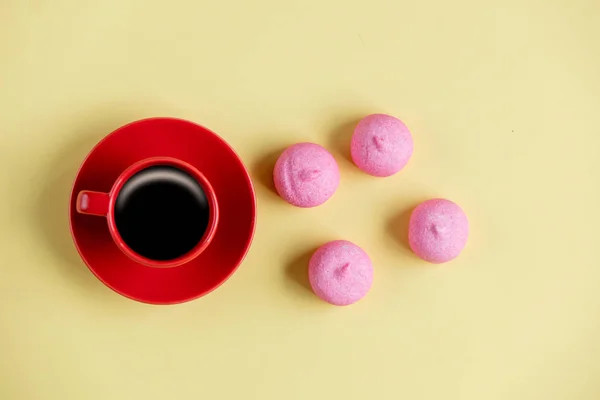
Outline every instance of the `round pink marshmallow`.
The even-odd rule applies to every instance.
[[[381,114],[372,114],[361,120],[356,127],[351,142],[351,155],[354,162],[360,169],[371,175],[379,177],[385,177],[393,175],[398,172],[406,165],[413,153],[413,140],[409,130],[402,121],[392,116]]]
[[[444,199],[432,199],[422,203],[414,209],[411,215],[409,226],[409,244],[413,251],[423,260],[434,263],[444,263],[457,257],[466,245],[469,233],[469,222],[463,210],[454,202]]]
[[[358,246],[348,241],[339,240],[327,243],[320,247],[312,256],[309,262],[309,280],[314,293],[323,300],[333,305],[342,306],[353,304],[365,296],[370,290],[373,279],[373,267],[369,256]]]
[[[321,146],[313,143],[298,143],[287,148],[280,156],[275,165],[273,175],[275,187],[280,196],[290,204],[300,207],[313,207],[323,204],[333,195],[339,185],[340,175],[338,166],[333,156]]]

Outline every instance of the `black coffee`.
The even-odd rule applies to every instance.
[[[208,226],[210,211],[208,201],[204,191],[198,182],[185,171],[172,166],[161,165],[150,167],[138,172],[127,181],[118,194],[115,206],[115,221],[117,229],[125,243],[135,252],[149,259],[162,261],[174,259],[187,253],[197,245],[203,236]]]

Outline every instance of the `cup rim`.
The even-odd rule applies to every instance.
[[[123,253],[135,262],[146,266],[158,268],[165,268],[176,267],[191,261],[202,253],[208,246],[215,235],[219,217],[218,206],[216,195],[212,186],[205,176],[196,168],[186,162],[176,158],[159,156],[146,158],[131,165],[122,172],[116,180],[109,193],[109,204],[107,218],[109,230],[114,242]],[[121,236],[117,228],[114,216],[114,211],[117,198],[120,191],[127,181],[137,173],[146,168],[157,165],[167,165],[179,168],[190,174],[201,186],[207,198],[209,205],[209,220],[208,225],[200,241],[188,252],[174,259],[168,260],[155,260],[142,256],[130,248],[125,242]]]

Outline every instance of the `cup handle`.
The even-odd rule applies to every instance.
[[[89,191],[80,191],[77,197],[76,206],[77,212],[84,214],[94,215],[99,216],[105,216],[108,214],[109,206],[109,194],[101,192]]]

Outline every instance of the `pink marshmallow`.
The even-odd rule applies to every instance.
[[[385,177],[393,175],[398,172],[406,165],[413,153],[413,140],[410,132],[403,122],[392,116],[381,114],[372,114],[361,120],[356,127],[351,142],[351,155],[354,162],[360,169],[371,175],[379,177]]]
[[[348,241],[340,240],[327,243],[322,246],[314,253],[309,262],[309,280],[314,293],[323,300],[331,304],[339,306],[349,305],[358,301],[368,293],[372,285],[373,277],[373,267],[369,256],[358,246]]]
[[[464,211],[456,204],[446,199],[432,199],[422,203],[414,209],[411,215],[409,226],[409,243],[414,253],[424,260],[434,263],[444,263],[457,257],[466,245],[469,233],[469,223]]]
[[[339,168],[333,156],[321,146],[313,143],[298,143],[287,148],[280,156],[275,165],[273,174],[274,182],[277,191],[282,198],[291,204],[300,207],[313,207],[323,204],[334,194],[339,184],[340,178]]]

